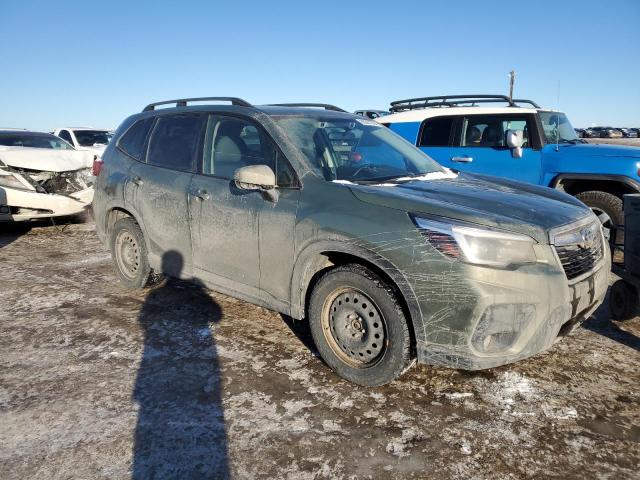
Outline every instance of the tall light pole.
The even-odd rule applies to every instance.
[[[512,70],[509,74],[509,85],[510,83],[509,92],[509,96],[510,100],[513,100],[513,95],[514,83],[516,74],[515,70]]]

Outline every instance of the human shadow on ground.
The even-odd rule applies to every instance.
[[[132,479],[165,479],[169,478],[192,479],[222,479],[230,477],[222,397],[222,382],[215,341],[211,328],[220,321],[222,310],[201,285],[168,279],[165,283],[149,292],[139,315],[139,323],[144,332],[144,349],[132,396],[139,406],[133,453]],[[163,272],[165,264],[182,269],[182,257],[178,252],[170,251],[163,256]]]

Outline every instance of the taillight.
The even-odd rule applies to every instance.
[[[103,162],[101,158],[96,155],[95,154],[92,167],[92,171],[93,175],[97,177],[99,175],[103,165]]]

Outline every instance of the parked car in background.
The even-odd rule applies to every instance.
[[[626,138],[636,138],[638,137],[638,133],[635,129],[629,128],[619,128],[618,130],[621,132],[623,137]]]
[[[489,368],[523,359],[544,350],[586,318],[601,304],[607,289],[611,261],[599,221],[584,204],[562,192],[494,177],[457,173],[443,167],[381,124],[327,105],[326,109],[279,106],[253,106],[239,98],[211,97],[191,106],[188,99],[154,103],[124,121],[104,153],[104,162],[97,179],[94,206],[97,234],[111,251],[118,278],[127,288],[144,288],[153,272],[200,282],[210,288],[309,322],[315,344],[325,362],[344,378],[369,387],[389,382],[406,370],[414,361],[465,369]],[[204,101],[231,101],[231,105],[202,105]]]
[[[603,138],[622,138],[623,135],[621,131],[612,127],[592,127],[591,130],[595,133],[596,137]]]
[[[510,179],[549,187],[569,193],[590,206],[603,223],[607,232],[615,225],[623,225],[622,197],[625,193],[640,193],[640,151],[637,147],[588,144],[577,137],[565,113],[544,109],[531,100],[512,100],[502,95],[455,95],[451,96],[417,98],[392,102],[391,106],[392,114],[378,120],[417,146],[444,166],[467,172],[505,177]]]
[[[79,150],[85,150],[90,151],[100,156],[106,147],[113,135],[112,131],[105,129],[97,129],[89,127],[66,127],[53,130],[53,134],[65,140]]]
[[[384,116],[389,115],[390,111],[380,110],[371,109],[367,110],[358,110],[354,112],[356,115],[360,115],[368,118],[373,119],[379,118]]]
[[[583,134],[581,138],[599,138],[600,136],[600,132],[594,131],[592,126],[583,130]]]
[[[585,135],[585,130],[580,128],[574,128],[576,135],[579,138],[583,138]]]
[[[93,197],[93,177],[91,173],[93,154],[85,151],[78,151],[65,141],[51,134],[38,132],[10,130],[0,130],[0,221],[19,221],[80,214],[89,206]]]

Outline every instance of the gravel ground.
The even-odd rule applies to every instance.
[[[612,139],[608,138],[592,138],[594,139],[588,138],[590,139],[585,139],[588,143],[595,144],[603,144],[624,145],[640,147],[640,138],[616,138]]]
[[[110,258],[98,241],[90,224],[41,228],[0,234],[2,277],[0,303],[0,475],[1,479],[192,478],[468,478],[637,478],[640,461],[640,317],[622,324],[610,321],[607,307],[546,353],[514,365],[474,373],[418,365],[388,386],[368,390],[340,380],[315,356],[306,326],[264,309],[181,282],[171,282],[139,292],[124,291],[115,281]]]

